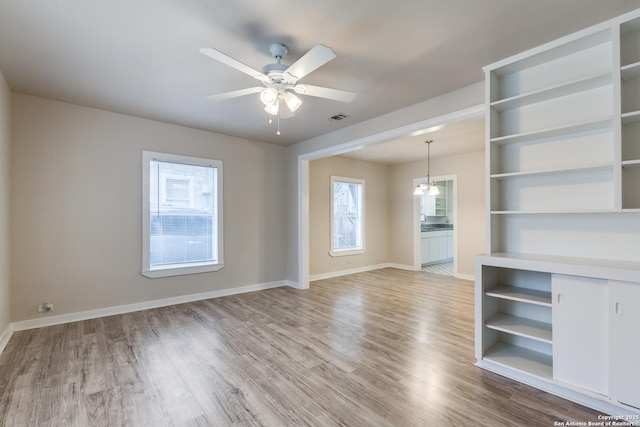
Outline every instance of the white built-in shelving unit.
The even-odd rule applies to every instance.
[[[578,38],[554,49],[547,49],[518,61],[510,61],[487,70],[487,122],[489,163],[490,215],[529,213],[606,212],[615,210],[614,113],[613,84],[616,74],[612,65],[612,29],[604,29],[587,36]]]
[[[495,266],[487,266],[481,270],[483,287],[480,296],[483,300],[483,358],[496,364],[527,372],[535,372],[539,377],[552,379],[552,353],[551,278],[550,274]]]
[[[637,362],[640,346],[637,326],[640,321],[640,263],[526,254],[495,253],[478,257],[476,261],[476,355],[479,366],[608,413],[640,415],[640,395],[637,388],[640,381],[640,367]]]
[[[640,338],[634,325],[640,312],[640,10],[620,17],[485,67],[486,113],[487,255],[479,256],[476,263],[476,354],[479,366],[607,412],[640,414],[640,396],[632,386],[640,382],[640,365],[630,359],[629,352],[640,353]]]
[[[620,25],[620,51],[621,97],[621,112],[622,134],[621,138],[622,190],[622,210],[640,212],[640,19],[633,19]]]

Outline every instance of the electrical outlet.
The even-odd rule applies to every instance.
[[[51,302],[44,302],[38,305],[38,312],[43,313],[41,312],[46,312],[54,310],[53,309],[53,303]]]

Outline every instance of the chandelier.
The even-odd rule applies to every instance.
[[[425,194],[432,196],[440,195],[440,191],[434,180],[430,180],[430,145],[434,140],[428,140],[424,142],[428,145],[427,170],[427,183],[419,183],[416,187],[413,194],[419,196]]]

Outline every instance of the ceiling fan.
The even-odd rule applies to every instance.
[[[345,102],[351,102],[356,96],[355,92],[303,84],[297,84],[299,80],[336,57],[335,53],[329,47],[319,44],[315,46],[289,67],[280,62],[288,54],[288,49],[284,44],[276,43],[270,45],[270,51],[276,62],[265,66],[259,71],[213,48],[200,48],[201,53],[240,71],[262,82],[263,86],[259,86],[227,92],[206,97],[211,100],[224,100],[251,94],[259,93],[266,112],[271,116],[286,118],[292,117],[294,112],[300,107],[302,101],[296,94],[312,96]],[[288,108],[280,108],[281,101]]]

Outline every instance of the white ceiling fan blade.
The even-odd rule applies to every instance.
[[[342,90],[323,87],[315,86],[303,84],[299,84],[293,87],[294,91],[299,94],[323,98],[335,100],[345,102],[350,102],[354,100],[356,96],[356,93],[348,91]]]
[[[285,73],[290,79],[297,80],[302,78],[313,71],[336,57],[335,53],[328,47],[320,44],[315,46],[293,64],[286,69]]]
[[[218,94],[209,96],[207,96],[207,99],[214,101],[224,100],[242,96],[258,93],[264,90],[264,87],[254,87],[250,88],[232,91]]]
[[[270,81],[269,77],[259,71],[254,69],[243,63],[215,49],[211,48],[202,48],[198,51],[203,54],[222,63],[238,70],[246,74],[259,80],[267,82]]]

